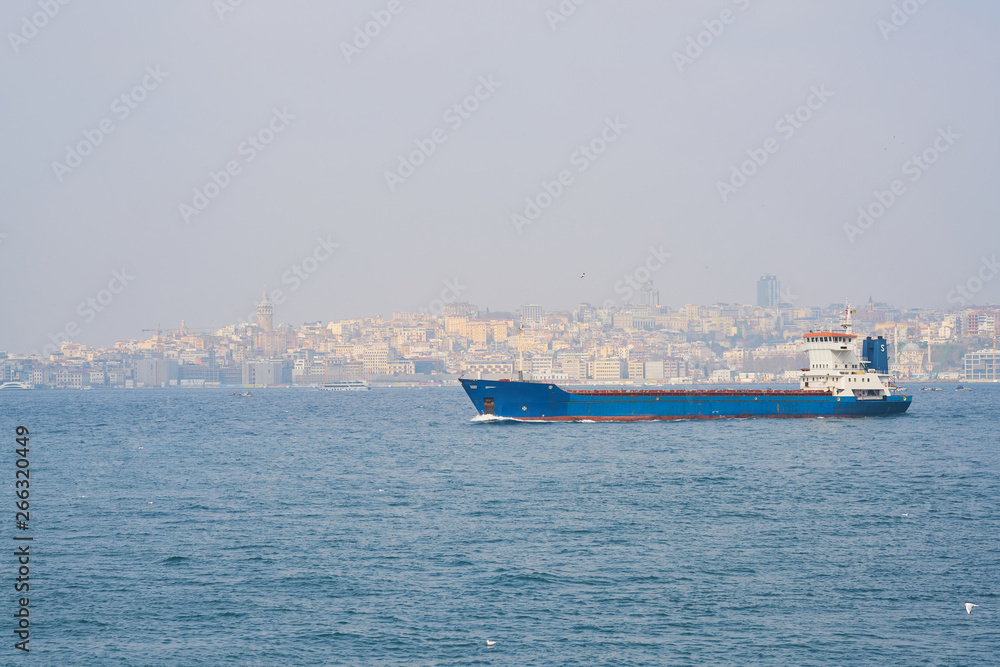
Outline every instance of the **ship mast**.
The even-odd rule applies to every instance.
[[[844,330],[845,334],[853,334],[852,321],[852,312],[849,300],[845,302],[845,308],[841,318],[841,326]]]
[[[523,381],[523,350],[522,343],[523,323],[519,324],[518,343],[518,351],[519,355],[518,372],[518,381]]]

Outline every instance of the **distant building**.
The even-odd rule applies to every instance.
[[[483,375],[493,375],[505,377],[509,377],[513,375],[514,363],[509,361],[469,361],[465,366],[465,371],[467,374],[481,379]]]
[[[915,343],[912,342],[905,345],[899,353],[897,363],[898,370],[901,375],[910,377],[920,375],[925,372],[924,365],[925,352]]]
[[[521,306],[520,317],[520,321],[522,325],[536,325],[540,323],[543,315],[543,310],[541,305],[535,304],[526,304]]]
[[[404,361],[393,361],[387,363],[387,369],[386,373],[390,375],[413,375],[415,372],[415,367],[412,361],[402,360]]]
[[[134,378],[136,386],[159,387],[175,384],[178,378],[178,365],[175,360],[155,358],[137,359],[134,366]]]
[[[997,333],[998,313],[995,311],[977,310],[973,311],[966,311],[965,318],[965,333],[969,336],[991,336]]]
[[[690,373],[687,362],[683,357],[666,357],[663,362],[664,366],[664,378],[679,378],[688,377]]]
[[[1000,377],[998,374],[998,362],[1000,362],[1000,351],[996,350],[981,350],[978,352],[967,353],[964,358],[964,376],[966,380],[997,381]]]
[[[780,298],[779,285],[777,277],[773,275],[762,275],[757,283],[757,305],[760,307],[765,307],[769,308],[778,306],[780,302]]]
[[[262,296],[262,300],[257,309],[257,323],[261,330],[266,333],[273,331],[273,306],[269,300],[265,289]]]
[[[243,367],[243,386],[263,386],[274,385],[283,383],[283,371],[284,365],[282,361],[276,360],[269,361],[258,361],[244,362]]]
[[[453,303],[444,305],[442,311],[442,315],[446,317],[464,317],[473,318],[478,317],[479,311],[478,306],[465,302]]]
[[[599,382],[602,381],[618,381],[622,379],[627,372],[626,362],[619,358],[607,358],[595,360],[594,368],[594,380]]]
[[[387,374],[388,370],[389,354],[388,346],[373,346],[365,349],[363,356],[363,370],[365,375],[370,376]]]
[[[641,305],[652,306],[660,306],[660,301],[659,290],[654,288],[652,281],[647,281],[642,285],[639,296]]]
[[[719,369],[714,371],[713,371],[710,378],[712,382],[730,383],[734,381],[737,375],[737,371],[730,369]]]

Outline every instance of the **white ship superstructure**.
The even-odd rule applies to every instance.
[[[803,335],[802,348],[809,357],[809,368],[803,371],[800,377],[800,387],[804,390],[829,392],[835,396],[851,396],[861,400],[879,400],[892,395],[895,386],[888,372],[886,340],[882,338],[868,338],[862,341],[864,349],[863,355],[859,356],[857,348],[858,338],[852,329],[852,312],[848,302],[841,320],[841,332],[811,332]]]

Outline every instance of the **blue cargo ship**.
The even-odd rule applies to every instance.
[[[746,418],[862,417],[901,414],[909,408],[912,396],[898,394],[889,374],[886,342],[882,337],[862,339],[861,357],[856,352],[857,336],[851,332],[851,310],[848,304],[839,332],[811,332],[804,335],[802,345],[811,367],[802,371],[798,390],[747,390],[713,389],[659,390],[565,390],[547,382],[501,380],[459,379],[480,415],[528,421],[634,421]]]

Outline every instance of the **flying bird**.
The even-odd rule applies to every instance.
[[[965,607],[968,614],[971,614],[972,608],[980,606],[972,603],[965,603]]]
[[[583,272],[580,277],[581,279],[585,277],[586,273],[584,272]]]

